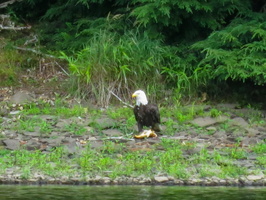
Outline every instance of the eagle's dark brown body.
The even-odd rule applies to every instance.
[[[151,127],[152,130],[156,131],[160,131],[160,125],[159,127],[160,121],[160,115],[159,111],[158,106],[154,104],[150,104],[144,105],[140,104],[140,106],[136,105],[134,108],[134,113],[136,121],[137,121],[138,129],[139,132],[142,132],[144,126]]]

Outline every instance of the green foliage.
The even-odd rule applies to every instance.
[[[266,166],[266,159],[265,155],[263,156],[259,156],[256,158],[257,162],[257,164],[262,166],[264,169]]]
[[[143,0],[135,0],[134,2],[137,6],[132,10],[131,15],[137,18],[135,23],[147,26],[151,31],[156,30],[161,33],[165,28],[170,31],[170,35],[166,33],[164,34],[172,37],[168,39],[182,41],[179,37],[184,37],[187,39],[193,39],[204,36],[211,31],[216,30],[224,25],[227,18],[234,14],[248,15],[250,7],[250,1],[246,0],[241,2],[237,1],[224,0],[218,1],[212,0],[208,1],[198,0],[189,0],[191,1],[183,0],[175,1],[167,0],[163,1]],[[206,31],[200,31],[203,27]],[[179,34],[174,35],[175,32]]]
[[[109,91],[113,91],[121,97],[128,97],[135,88],[145,88],[151,100],[154,96],[150,95],[163,88],[163,85],[158,85],[161,81],[160,70],[164,63],[163,55],[165,50],[158,41],[153,41],[145,37],[139,37],[138,34],[131,33],[122,37],[118,35],[104,31],[100,31],[91,38],[89,44],[82,50],[70,57],[63,53],[62,52],[63,58],[67,60],[69,64],[69,69],[75,80],[72,85],[72,91],[78,91],[78,93],[82,93],[89,97],[97,99],[97,102],[102,105],[108,105],[110,100],[111,95]]]
[[[18,83],[17,78],[18,80],[18,74],[21,70],[20,67],[22,67],[25,62],[25,60],[18,52],[14,50],[4,49],[0,47],[0,77],[1,83],[0,81],[0,86],[10,86],[14,85]],[[1,42],[0,44],[1,46]]]
[[[86,114],[87,110],[87,109],[77,105],[72,106],[74,107],[69,107],[69,106],[65,104],[63,99],[59,99],[57,98],[54,103],[42,101],[30,103],[23,106],[22,114],[27,115],[43,115],[41,114],[50,115],[54,115],[63,117],[82,116]]]
[[[66,125],[64,129],[66,131],[74,134],[75,135],[84,135],[84,134],[87,130],[87,129],[83,127],[83,126],[76,123],[72,123],[67,125]]]
[[[174,103],[180,104],[180,98],[189,97],[200,94],[203,90],[216,93],[225,88],[220,86],[228,81],[237,82],[251,82],[251,84],[264,85],[266,79],[265,40],[266,36],[264,4],[260,1],[245,0],[241,1],[231,0],[189,0],[169,1],[139,0],[129,1],[119,0],[111,1],[103,0],[99,1],[91,0],[72,0],[64,1],[27,0],[14,3],[7,11],[17,20],[23,19],[31,23],[39,23],[36,27],[41,44],[49,50],[53,50],[55,55],[59,55],[68,61],[71,77],[69,81],[69,87],[72,92],[78,94],[82,97],[87,97],[105,106],[110,103],[111,96],[108,90],[112,91],[126,100],[133,89],[140,88],[145,89],[152,99],[164,99],[164,94],[160,95],[163,89],[169,88],[174,91],[172,96]],[[0,72],[0,78],[4,77],[7,81],[6,85],[13,81],[17,78],[9,67],[4,66]]]
[[[266,24],[262,14],[251,20],[239,19],[233,20],[229,26],[220,31],[213,32],[207,39],[194,44],[191,49],[201,52],[202,59],[197,66],[202,69],[202,73],[210,74],[210,79],[216,79],[220,81],[224,81],[228,79],[244,81],[251,80],[256,84],[262,85],[266,82],[266,75],[265,71],[266,67],[265,63],[266,63],[265,53],[266,47]]]
[[[266,154],[266,144],[264,143],[259,143],[254,146],[252,148],[253,151],[258,154]]]

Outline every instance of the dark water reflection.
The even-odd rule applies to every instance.
[[[242,188],[232,187],[191,187],[169,186],[29,186],[7,185],[0,185],[0,200],[61,200],[65,199],[70,200],[85,200],[89,199],[98,200],[175,200],[208,200],[212,199],[223,200],[266,200],[266,187],[251,188],[251,187]]]

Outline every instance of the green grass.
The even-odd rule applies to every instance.
[[[87,109],[77,105],[72,107],[62,104],[58,104],[52,105],[46,102],[40,101],[40,102],[28,104],[23,107],[22,114],[27,115],[53,115],[63,117],[82,116],[83,116],[88,112]]]
[[[157,151],[155,147],[149,150],[141,151],[128,151],[125,145],[110,141],[105,141],[100,149],[92,149],[89,143],[85,149],[80,149],[79,154],[70,159],[65,151],[63,147],[56,148],[49,153],[44,154],[40,151],[34,151],[18,150],[14,151],[0,150],[0,162],[2,163],[0,167],[0,173],[4,174],[6,169],[16,166],[20,167],[21,174],[21,178],[27,179],[31,177],[34,172],[39,171],[47,175],[54,177],[58,177],[75,172],[81,175],[88,175],[92,176],[99,175],[109,176],[111,178],[115,178],[121,176],[128,176],[133,177],[143,175],[149,177],[159,173],[164,173],[177,178],[183,179],[187,179],[191,177],[195,177],[202,178],[215,176],[220,178],[235,177],[247,174],[247,168],[238,166],[232,163],[234,160],[244,158],[242,153],[236,156],[231,154],[232,150],[224,149],[229,155],[223,155],[216,151],[211,153],[204,147],[200,152],[192,155],[188,158],[183,156],[186,150],[194,148],[194,145],[183,144],[178,141],[163,138],[161,144],[164,150]],[[265,166],[265,158],[262,156],[257,158],[257,164],[260,166]],[[76,166],[75,168],[70,166]]]
[[[266,144],[264,143],[261,143],[257,144],[254,146],[250,148],[256,153],[259,154],[266,154]]]
[[[87,131],[87,129],[83,127],[83,126],[76,123],[69,123],[71,124],[67,124],[62,131],[70,132],[71,133],[75,135],[84,135]]]
[[[265,156],[266,148],[264,143],[258,144],[245,148],[239,146],[239,141],[231,147],[226,147],[210,150],[208,144],[202,146],[200,150],[196,141],[183,141],[160,137],[161,142],[144,149],[138,149],[132,150],[125,144],[103,138],[103,145],[96,149],[92,148],[89,141],[85,148],[80,148],[77,154],[70,158],[64,147],[58,147],[48,152],[19,150],[11,151],[0,149],[0,174],[4,174],[7,169],[17,166],[22,179],[30,179],[35,172],[40,172],[46,175],[59,178],[63,175],[69,177],[78,174],[81,176],[94,176],[96,175],[107,176],[113,179],[120,176],[133,177],[142,176],[151,177],[160,173],[182,179],[211,177],[215,176],[221,178],[236,177],[249,174],[248,169],[237,165],[236,161],[248,159],[248,153],[252,152],[257,155],[255,163],[256,170],[261,171],[266,164]],[[53,105],[46,102],[39,102],[25,105],[20,117],[9,124],[8,128],[16,130],[18,134],[24,131],[38,131],[42,134],[48,135],[54,130],[63,132],[67,132],[74,136],[82,136],[88,134],[86,127],[76,122],[72,122],[60,128],[54,126],[60,118],[76,117],[78,116],[87,117],[92,120],[92,124],[85,124],[97,131],[93,134],[101,135],[101,130],[95,121],[95,125],[93,122],[103,116],[108,117],[115,121],[115,127],[123,132],[125,138],[129,137],[132,138],[133,127],[136,123],[133,113],[132,108],[110,108],[106,110],[91,110],[77,106],[69,107],[63,99],[58,98]],[[168,118],[163,124],[167,128],[163,135],[172,135],[181,131],[189,131],[192,127],[195,132],[202,133],[208,132],[203,128],[196,128],[186,123],[187,120],[203,114],[201,108],[196,108],[194,105],[183,109],[176,107],[169,109],[162,107],[162,111],[161,115]],[[221,115],[217,109],[208,113],[209,116],[215,117]],[[225,122],[217,128],[230,130],[229,123]],[[51,115],[47,121],[42,115]],[[184,121],[179,121],[178,116],[183,116]],[[187,153],[195,151],[195,153]]]

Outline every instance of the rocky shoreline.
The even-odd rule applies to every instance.
[[[192,163],[204,152],[211,156],[218,153],[220,157],[216,164],[217,168],[209,170],[206,163],[194,163],[193,169],[186,169],[191,176],[184,178],[178,178],[157,170],[149,175],[116,176],[115,178],[108,176],[108,172],[95,173],[91,174],[80,170],[81,166],[72,161],[74,174],[60,173],[55,176],[50,176],[38,169],[29,169],[24,166],[16,166],[4,168],[4,172],[0,170],[0,184],[35,184],[39,185],[46,184],[87,185],[176,185],[199,186],[266,186],[265,165],[265,154],[266,126],[264,118],[259,117],[259,122],[251,123],[251,117],[258,117],[258,111],[251,109],[237,109],[235,105],[229,104],[222,104],[214,106],[204,106],[203,112],[209,112],[213,108],[214,113],[209,114],[214,116],[197,116],[182,125],[178,122],[166,117],[162,117],[162,125],[165,132],[172,130],[171,135],[160,135],[156,138],[147,138],[143,140],[133,139],[133,134],[127,135],[122,131],[126,124],[126,119],[114,119],[104,112],[95,118],[74,116],[68,117],[60,117],[48,114],[27,115],[22,119],[20,115],[24,101],[33,101],[28,93],[19,92],[10,97],[12,105],[7,108],[8,104],[4,103],[1,108],[0,148],[3,152],[12,151],[18,152],[24,150],[31,152],[39,151],[41,155],[48,155],[55,149],[63,147],[64,154],[62,158],[64,160],[82,157],[82,153],[89,144],[91,150],[99,153],[108,152],[106,156],[116,160],[114,164],[123,164],[124,152],[139,152],[140,157],[151,151],[158,152],[166,152],[167,148],[161,146],[164,140],[178,142],[183,160],[190,159]],[[221,167],[230,165],[242,167],[247,170],[246,174],[232,177],[220,178],[215,174],[221,173]],[[56,169],[56,164],[53,160],[48,167]],[[259,153],[255,153],[254,146],[260,144]],[[206,177],[201,178],[200,170],[205,170]],[[136,125],[125,130],[136,130]],[[3,162],[9,162],[7,157]],[[32,128],[30,123],[35,124]],[[226,161],[227,157],[231,159]]]
[[[97,176],[93,178],[87,177],[85,181],[84,178],[79,178],[75,177],[71,178],[66,177],[54,178],[49,177],[44,175],[36,174],[31,178],[27,180],[20,179],[18,174],[12,174],[10,175],[0,176],[0,184],[7,184],[44,185],[48,184],[55,185],[53,184],[64,185],[168,185],[191,186],[237,186],[241,187],[248,186],[266,186],[266,177],[262,175],[254,176],[256,175],[250,175],[245,177],[222,179],[216,177],[204,178],[194,178],[185,180],[177,179],[173,177],[165,176],[155,176],[151,178],[142,176],[138,177],[119,177],[113,180],[109,177],[105,177]]]

